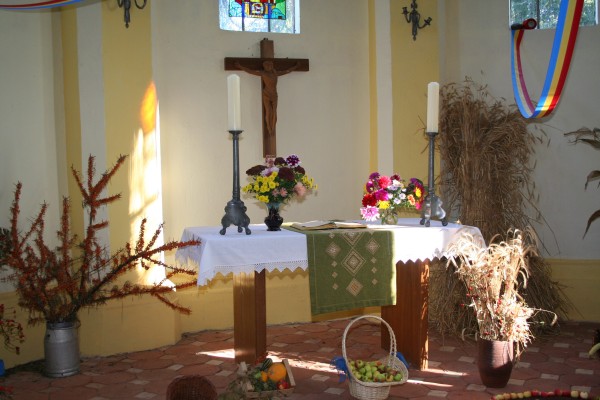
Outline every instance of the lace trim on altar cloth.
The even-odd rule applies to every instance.
[[[279,262],[252,264],[237,266],[216,266],[212,271],[200,272],[198,276],[198,285],[205,285],[214,278],[217,273],[226,276],[230,274],[249,273],[254,271],[259,272],[265,270],[268,272],[278,271],[283,273],[286,269],[292,272],[299,268],[304,271],[308,269],[308,260],[299,260],[297,261]]]

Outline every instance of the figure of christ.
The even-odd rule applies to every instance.
[[[274,67],[274,62],[269,60],[263,61],[263,69],[254,70],[243,66],[238,61],[234,62],[236,67],[250,74],[261,77],[262,85],[262,97],[264,121],[269,137],[274,135],[277,119],[277,106],[278,100],[277,87],[278,77],[294,71],[299,67],[299,63],[285,70],[277,71]]]

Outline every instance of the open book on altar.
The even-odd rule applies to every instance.
[[[291,227],[296,229],[303,230],[314,230],[337,229],[348,229],[367,228],[366,224],[356,222],[336,221],[314,220],[316,221],[300,222],[291,223]]]

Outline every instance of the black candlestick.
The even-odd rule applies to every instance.
[[[233,140],[233,187],[232,200],[229,201],[224,209],[225,213],[221,221],[223,227],[220,231],[220,235],[225,235],[227,226],[234,225],[238,227],[238,232],[242,232],[244,228],[247,235],[252,234],[248,226],[250,224],[250,220],[246,213],[247,209],[240,197],[239,168],[239,136],[243,130],[230,130]]]
[[[420,224],[429,227],[431,218],[436,218],[440,220],[445,227],[448,223],[445,212],[442,207],[443,201],[435,195],[434,176],[434,166],[435,144],[435,138],[438,132],[427,132],[429,139],[429,162],[428,193],[425,198],[422,210],[422,216]]]

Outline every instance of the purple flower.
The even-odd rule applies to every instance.
[[[379,178],[380,174],[378,172],[374,172],[370,174],[369,179],[371,180],[375,180]]]
[[[375,192],[375,196],[378,201],[385,201],[389,200],[389,195],[387,191],[382,189],[379,190]]]
[[[279,177],[284,180],[291,181],[295,180],[295,176],[293,172],[290,168],[286,167],[283,167],[279,169]]]
[[[293,168],[299,165],[300,163],[299,157],[297,155],[293,154],[291,155],[289,155],[286,159],[287,164],[292,168]]]
[[[274,161],[274,164],[280,166],[285,166],[286,164],[286,160],[282,157],[276,157]]]
[[[254,176],[259,175],[262,171],[266,169],[266,166],[262,165],[257,165],[247,170],[246,173],[247,175]]]

